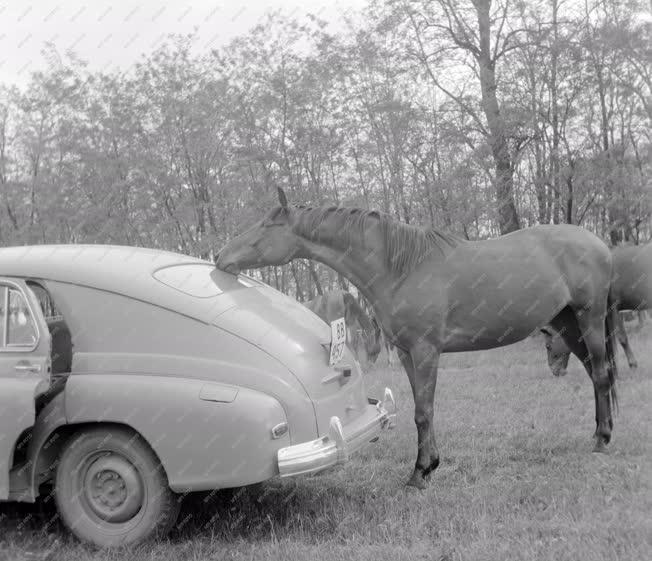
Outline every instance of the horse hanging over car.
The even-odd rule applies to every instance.
[[[616,307],[620,311],[634,310],[638,312],[652,308],[652,243],[639,246],[618,246],[612,250],[613,268],[612,292]],[[563,339],[553,328],[547,326],[540,329],[544,335],[549,366],[554,376],[565,376],[571,351]],[[626,355],[630,368],[637,369],[637,362],[629,343],[622,314],[616,314],[616,335]]]
[[[583,228],[569,225],[541,226],[521,230],[487,241],[467,241],[432,228],[426,229],[392,220],[388,215],[355,208],[290,206],[283,190],[278,190],[280,204],[221,249],[215,262],[219,269],[236,274],[242,269],[285,264],[298,257],[323,262],[352,282],[371,304],[385,334],[396,348],[412,387],[418,440],[417,459],[408,484],[425,489],[429,475],[438,467],[440,460],[433,428],[433,413],[439,353],[487,349],[518,342],[548,323],[560,331],[570,348],[583,362],[594,386],[596,420],[595,451],[603,451],[610,440],[612,429],[612,404],[616,406],[614,334],[615,310],[610,306],[611,252],[599,238]]]
[[[365,312],[352,294],[343,290],[337,290],[324,293],[303,304],[328,323],[342,317],[345,319],[347,330],[347,339],[358,357],[361,358],[363,351],[367,360],[372,363],[376,361],[381,350],[381,334],[379,325]]]

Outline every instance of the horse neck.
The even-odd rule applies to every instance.
[[[340,249],[331,241],[321,239],[317,242],[301,238],[301,247],[297,257],[316,260],[330,267],[353,283],[371,303],[379,301],[385,294],[390,284],[390,274],[385,267],[383,258],[384,254],[382,245],[379,241],[376,248],[367,246],[363,248],[361,244],[352,243],[346,251]]]

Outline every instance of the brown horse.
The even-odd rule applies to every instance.
[[[620,246],[613,249],[612,254],[614,275],[612,281],[612,293],[617,309],[621,311],[631,310],[640,311],[652,308],[652,243],[640,246]],[[554,376],[564,376],[566,372],[570,351],[564,340],[553,328],[547,326],[541,329],[545,337],[548,363]],[[637,362],[629,343],[623,320],[622,314],[617,314],[616,331],[617,337],[626,355],[630,368],[637,369]]]
[[[594,386],[596,416],[595,451],[603,450],[611,438],[616,370],[612,333],[615,310],[610,310],[608,295],[612,269],[611,254],[603,242],[585,229],[568,225],[532,227],[487,241],[466,241],[434,229],[425,229],[398,222],[378,212],[336,207],[308,208],[288,205],[285,194],[279,189],[280,205],[224,247],[218,254],[216,267],[235,274],[242,269],[285,264],[296,258],[314,259],[328,265],[350,280],[371,303],[384,332],[397,349],[413,390],[418,444],[416,464],[408,484],[424,489],[428,476],[440,463],[433,427],[433,411],[439,353],[493,348],[520,341],[549,322],[563,333],[571,349],[584,363]]]
[[[364,348],[366,359],[373,363],[377,358],[381,349],[380,339],[381,335],[379,327],[372,320],[362,308],[351,293],[341,290],[336,290],[325,293],[303,304],[328,323],[344,316],[347,328],[347,337],[357,356],[361,355],[362,348]]]

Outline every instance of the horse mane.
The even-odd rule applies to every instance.
[[[366,242],[365,234],[369,228],[378,227],[383,242],[385,263],[390,271],[400,274],[406,274],[411,271],[434,251],[438,251],[444,257],[452,249],[465,241],[461,238],[433,228],[425,228],[397,221],[384,213],[356,208],[342,207],[312,207],[295,206],[297,219],[292,228],[294,233],[315,243],[326,242],[335,248],[344,251],[348,251],[353,242],[361,241],[364,248]],[[329,230],[325,231],[325,226],[330,226]]]

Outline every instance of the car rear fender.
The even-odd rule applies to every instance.
[[[173,490],[182,492],[241,486],[266,480],[278,474],[277,451],[291,443],[288,432],[274,439],[270,429],[287,422],[282,406],[273,398],[257,391],[198,380],[140,375],[74,375],[69,377],[64,391],[53,398],[41,411],[34,426],[27,456],[28,461],[12,474],[12,500],[32,502],[37,498],[39,485],[50,477],[60,452],[68,437],[85,426],[107,423],[129,427],[142,436],[159,458]]]
[[[288,432],[277,438],[272,437],[272,428],[288,422],[282,405],[273,397],[255,390],[203,380],[165,376],[125,374],[70,375],[65,389],[65,414],[68,423],[106,422],[126,424],[142,435],[158,456],[167,474],[170,487],[177,492],[206,490],[251,484],[271,478],[278,473],[276,458],[277,451],[291,442]]]
[[[65,402],[63,393],[59,393],[46,404],[40,412],[28,436],[29,442],[25,463],[17,466],[10,472],[10,500],[21,502],[34,502],[39,494],[39,486],[53,477],[59,455],[69,437],[88,426],[96,426],[98,422],[69,424],[65,415]],[[125,423],[112,423],[121,426],[136,430]]]

